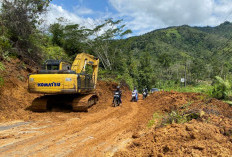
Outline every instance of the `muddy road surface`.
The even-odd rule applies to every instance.
[[[123,105],[115,108],[110,106],[110,101],[108,102],[109,106],[104,109],[100,109],[99,112],[97,106],[92,108],[89,113],[55,112],[47,113],[36,113],[41,115],[37,120],[35,119],[31,121],[14,121],[6,123],[2,123],[0,126],[0,152],[1,156],[110,156],[130,142],[134,131],[144,126],[145,128],[147,119],[151,118],[152,113],[145,116],[143,115],[149,111],[141,105],[142,100],[136,103],[129,102],[129,98],[123,98]]]
[[[32,101],[35,96],[26,94],[22,96],[20,92],[26,93],[26,88],[20,88],[16,90],[5,90],[2,94],[0,104],[3,104],[0,110],[0,156],[14,157],[23,156],[27,157],[36,156],[54,156],[61,157],[66,156],[70,157],[107,156],[123,156],[127,157],[136,156],[216,156],[232,156],[232,107],[221,101],[214,99],[208,98],[203,95],[193,93],[159,92],[154,93],[144,100],[140,97],[138,102],[130,102],[131,93],[126,87],[122,88],[123,95],[122,99],[123,105],[115,108],[111,106],[112,102],[113,94],[117,84],[108,82],[99,81],[96,92],[99,94],[99,102],[90,108],[88,113],[73,112],[67,108],[54,108],[51,112],[39,113],[33,112],[28,109]],[[148,126],[149,122],[152,118],[155,112],[164,117],[173,111],[185,112],[201,111],[205,114],[201,117],[183,124],[173,124],[161,127],[154,125],[150,129]],[[10,92],[12,96],[8,96]]]

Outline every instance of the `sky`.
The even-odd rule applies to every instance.
[[[172,26],[188,25],[193,26],[215,26],[220,24],[226,21],[232,21],[232,0],[52,0],[50,5],[49,10],[46,16],[47,22],[49,24],[56,22],[58,17],[62,17],[67,20],[67,23],[76,23],[89,28],[93,28],[94,26],[99,24],[108,18],[113,18],[114,20],[123,19],[123,24],[126,24],[126,28],[133,30],[132,36],[136,35],[140,35],[156,29],[164,28]]]

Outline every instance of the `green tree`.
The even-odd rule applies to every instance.
[[[32,56],[36,55],[35,49],[36,45],[33,44],[30,39],[33,34],[38,33],[36,27],[36,26],[40,24],[41,21],[39,17],[41,14],[45,12],[49,4],[50,0],[3,0],[2,2],[2,6],[0,15],[2,20],[2,25],[6,28],[9,35],[9,37],[14,47],[19,51],[17,51],[19,56],[26,56],[34,51],[34,55],[30,55]]]
[[[104,68],[105,69],[112,70],[114,63],[117,58],[115,58],[115,54],[118,50],[120,48],[112,49],[110,48],[111,46],[112,41],[118,38],[121,38],[126,35],[132,32],[131,31],[131,30],[125,29],[125,25],[121,25],[122,20],[113,21],[112,19],[108,19],[102,24],[95,27],[92,31],[92,33],[93,39],[89,39],[88,42],[88,47],[89,45],[94,53],[94,54],[98,56]]]
[[[64,45],[63,43],[64,50],[69,54],[67,55],[73,56],[75,57],[77,53],[83,52],[85,47],[86,42],[89,36],[89,31],[83,27],[80,27],[80,25],[76,24],[72,25],[69,25],[65,26],[64,31]]]
[[[140,58],[139,75],[139,82],[138,80],[139,88],[140,92],[142,89],[142,88],[147,87],[149,89],[151,88],[152,84],[153,70],[151,66],[151,57],[149,53],[147,52],[145,52],[145,54],[144,52]]]
[[[166,52],[164,52],[159,55],[158,56],[158,61],[163,67],[167,68],[171,65],[172,59],[170,55]]]
[[[63,47],[64,41],[64,26],[59,23],[55,23],[51,25],[50,24],[49,30],[51,34],[52,32],[52,44],[55,45],[62,47]]]
[[[221,77],[217,76],[216,75],[212,90],[211,89],[210,94],[213,98],[214,97],[218,99],[227,99],[228,97],[229,91],[231,88],[231,86],[228,80],[223,80]]]

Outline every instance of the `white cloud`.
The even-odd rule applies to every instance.
[[[102,16],[103,17],[94,19],[92,18],[85,18],[80,16],[80,14],[93,14],[94,12],[90,9],[82,7],[81,6],[82,10],[78,9],[78,14],[77,12],[75,13],[70,12],[62,8],[64,7],[53,4],[50,4],[49,9],[48,7],[48,12],[42,17],[41,18],[45,20],[44,25],[41,29],[46,31],[49,25],[58,22],[59,17],[60,18],[63,18],[64,20],[63,24],[78,24],[87,28],[92,29],[101,24],[105,22],[105,20],[109,14],[102,15]],[[107,25],[98,32],[98,36],[99,35],[103,34],[106,30],[111,28],[114,26],[108,25]],[[75,12],[75,8],[74,7],[74,12]],[[101,14],[103,13],[99,13],[97,14]]]
[[[79,24],[88,28],[93,28],[97,25],[102,23],[107,18],[119,19],[123,18],[127,28],[132,29],[133,35],[137,35],[142,34],[155,29],[162,28],[170,26],[177,26],[185,24],[193,26],[207,26],[205,25],[213,26],[217,25],[225,21],[225,20],[232,21],[232,0],[108,0],[111,7],[115,8],[118,13],[112,13],[110,8],[109,11],[107,5],[105,11],[104,9],[100,12],[95,11],[89,8],[86,8],[83,4],[83,0],[79,0],[78,6],[72,8],[73,10],[72,12],[65,9],[61,6],[50,3],[49,10],[46,15],[41,18],[45,19],[46,29],[48,25],[58,21],[56,20],[61,17],[67,20],[67,23],[72,24]],[[1,6],[1,0],[0,1]]]
[[[213,26],[221,23],[225,21],[226,16],[232,13],[232,0],[222,0],[218,1],[214,0],[168,0],[164,1],[158,0],[109,0],[110,4],[118,11],[118,17],[124,17],[128,22],[128,26],[133,30],[138,31],[142,33],[147,31],[169,26],[184,25],[182,24],[195,25],[200,26],[209,25]],[[228,20],[232,20],[231,16],[226,19]]]
[[[85,18],[81,17],[74,13],[68,11],[62,8],[64,7],[53,4],[50,4],[49,9],[48,7],[48,12],[46,14],[43,18],[45,19],[45,24],[48,25],[52,24],[58,21],[57,19],[61,18],[65,19],[66,23],[71,24],[78,24],[82,26],[84,26],[88,28],[93,28],[96,24],[98,21],[98,20],[90,18]],[[87,7],[85,13],[87,13]],[[84,13],[83,11],[82,13]]]
[[[94,14],[94,11],[91,9],[81,6],[77,6],[75,7],[74,8],[75,12],[79,15],[89,15]]]

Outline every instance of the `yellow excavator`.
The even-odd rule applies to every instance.
[[[37,93],[44,94],[44,96],[39,97],[33,100],[31,107],[32,111],[41,112],[46,111],[50,109],[55,105],[66,105],[71,106],[73,111],[88,111],[88,108],[97,103],[98,97],[95,91],[97,81],[99,64],[99,59],[91,55],[84,53],[79,53],[76,57],[72,65],[66,62],[59,60],[47,60],[44,65],[43,70],[39,70],[36,74],[30,74],[28,81],[28,91],[31,93]]]

